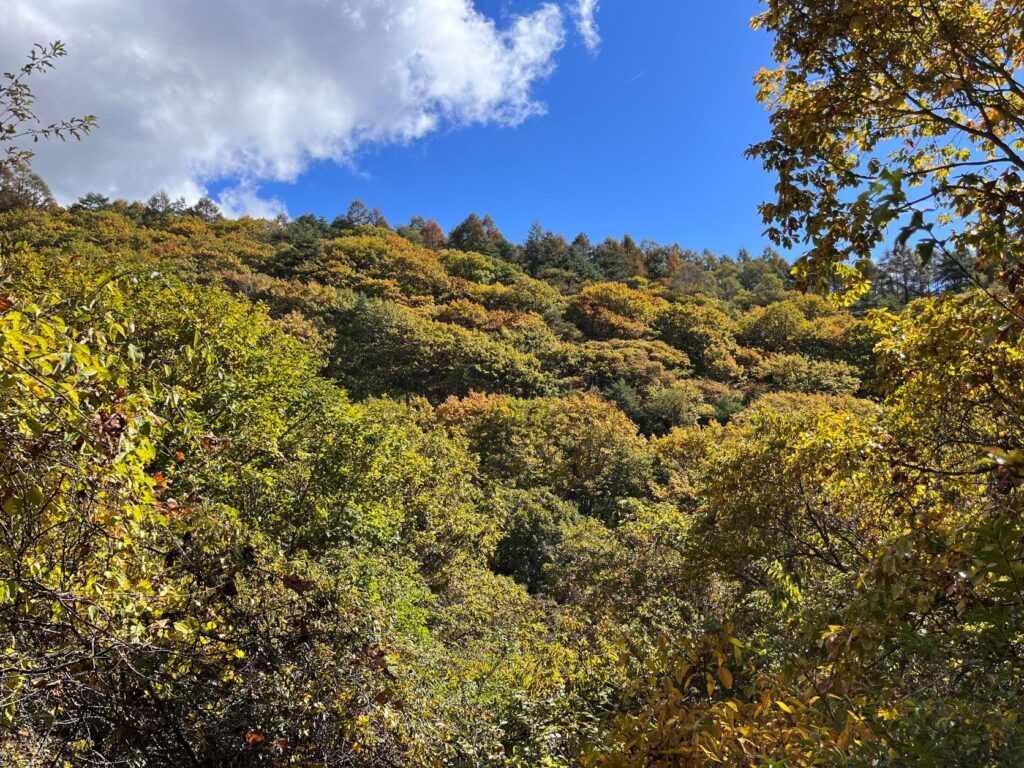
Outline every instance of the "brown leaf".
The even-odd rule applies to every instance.
[[[311,580],[302,578],[295,575],[289,574],[284,577],[283,582],[286,588],[298,593],[303,594],[311,590],[315,587],[315,582]]]

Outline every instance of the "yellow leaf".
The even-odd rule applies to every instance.
[[[733,677],[730,671],[725,667],[719,667],[717,673],[718,678],[727,689],[732,689]]]

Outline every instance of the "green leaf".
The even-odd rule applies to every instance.
[[[177,621],[173,624],[175,631],[185,636],[187,636],[192,633],[193,627],[191,623],[187,621]]]
[[[922,242],[917,245],[917,254],[923,266],[927,266],[933,257],[936,246],[935,240],[928,240]]]

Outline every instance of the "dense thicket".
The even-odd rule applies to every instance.
[[[928,499],[949,508],[950,525],[984,504],[989,487],[968,475],[921,480],[918,451],[941,429],[942,391],[918,389],[901,359],[936,332],[961,349],[985,304],[970,298],[939,299],[897,316],[857,317],[818,297],[780,291],[758,303],[751,296],[782,279],[767,258],[700,267],[711,287],[749,263],[768,277],[734,290],[693,291],[650,279],[541,281],[500,256],[425,247],[371,223],[336,228],[314,221],[226,221],[152,201],[146,206],[105,203],[7,213],[2,275],[4,508],[1,621],[8,668],[3,697],[5,760],[31,765],[40,755],[73,764],[571,765],[583,761],[627,765],[792,751],[813,735],[831,755],[854,743],[854,719],[790,723],[788,710],[807,705],[808,680],[789,665],[802,656],[840,676],[835,650],[887,655],[907,641],[898,609],[869,595],[895,587],[875,560],[887,546],[908,558],[920,544],[906,523]],[[887,611],[865,649],[842,634],[840,613]],[[920,683],[942,658],[944,638],[913,662]],[[979,391],[975,430],[1006,422]],[[957,685],[957,710],[985,689],[967,678]],[[882,696],[892,683],[890,666],[867,689]],[[872,350],[879,341],[888,366],[876,377]],[[885,409],[859,397],[890,391]],[[906,600],[923,600],[920,585],[905,585]],[[979,588],[965,577],[958,601]]]

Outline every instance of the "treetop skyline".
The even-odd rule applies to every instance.
[[[522,241],[535,218],[557,232],[586,231],[593,239],[625,233],[733,254],[743,246],[757,252],[766,244],[755,206],[771,195],[771,178],[742,154],[748,145],[768,135],[767,118],[753,99],[755,72],[771,63],[769,38],[748,28],[759,3],[575,2],[449,2],[410,0],[392,3],[218,3],[186,2],[146,11],[124,1],[89,6],[57,0],[15,0],[0,39],[0,54],[15,63],[25,54],[25,40],[63,39],[69,51],[68,62],[37,88],[40,115],[95,114],[100,124],[85,153],[57,143],[40,148],[35,167],[64,204],[89,191],[142,201],[159,189],[193,202],[206,192],[230,215],[338,215],[355,196],[381,208],[392,222],[428,214],[450,229],[472,209],[490,213],[514,240]]]

